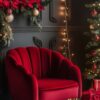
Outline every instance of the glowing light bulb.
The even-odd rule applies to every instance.
[[[95,2],[94,4],[91,5],[96,6]]]
[[[65,2],[65,0],[62,0],[60,1]]]
[[[64,23],[68,22],[66,21],[68,20],[64,20]]]
[[[68,16],[68,12],[64,15]]]
[[[76,55],[73,53],[70,55],[73,57]]]
[[[60,9],[61,10],[65,10],[65,7],[61,6]]]
[[[66,38],[61,39],[65,42],[67,42],[69,40]]]
[[[66,33],[64,32],[60,33],[63,35],[66,35]]]
[[[72,40],[68,39],[68,43],[69,42]]]
[[[64,16],[66,14],[63,12],[58,13],[62,16]]]
[[[67,29],[64,29],[64,33],[66,30]]]

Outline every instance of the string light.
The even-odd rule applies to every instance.
[[[63,12],[58,13],[62,16],[64,16],[66,14]]]
[[[67,30],[68,26],[67,28],[67,22],[68,18],[67,20],[68,16],[68,9],[67,5],[66,0],[61,0],[61,4],[62,4],[60,8],[60,13],[59,11],[60,16],[63,16],[64,18],[63,22],[65,26],[65,27],[61,33],[60,34],[62,35],[62,39],[63,43],[60,47],[61,51],[63,51],[62,54],[63,54],[69,58],[70,59],[71,59],[70,48],[70,41],[68,33],[68,28]]]
[[[65,7],[62,7],[61,5],[60,10],[65,10]]]
[[[100,6],[100,2],[98,5]]]
[[[60,1],[65,2],[65,0],[62,0]]]
[[[64,36],[66,35],[66,32],[64,32],[60,33]]]

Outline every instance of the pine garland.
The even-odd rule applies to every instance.
[[[37,19],[40,14],[41,11],[45,9],[43,8],[48,5],[51,1],[52,0],[47,0],[43,1],[39,0],[1,0],[0,3],[0,48],[4,48],[2,47],[8,46],[10,45],[10,41],[13,40],[13,36],[12,31],[10,24],[13,20],[14,18],[14,14],[19,14],[21,13],[27,16],[30,16],[31,21],[34,23],[41,29],[43,27],[39,24],[41,23],[38,23]]]

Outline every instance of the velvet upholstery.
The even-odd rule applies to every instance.
[[[27,47],[18,47],[20,48],[15,48],[8,51],[6,56],[5,59],[5,69],[7,78],[8,86],[8,87],[12,100],[64,100],[71,97],[81,97],[82,93],[82,86],[81,73],[79,68],[68,59],[63,56],[59,53],[55,51],[50,50],[45,48]]]

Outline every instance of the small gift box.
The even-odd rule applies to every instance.
[[[96,91],[100,91],[100,79],[94,79],[93,82],[94,83],[93,86]]]

